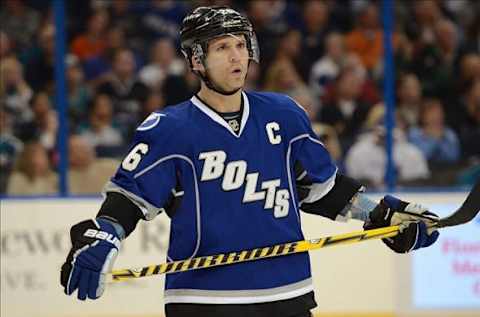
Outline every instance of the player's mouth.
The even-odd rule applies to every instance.
[[[231,72],[232,74],[237,75],[242,73],[242,72],[241,68],[234,68]]]

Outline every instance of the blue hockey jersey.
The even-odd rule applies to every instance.
[[[295,182],[294,165],[299,161],[316,187],[311,200],[318,200],[334,186],[336,168],[327,152],[312,130],[306,112],[287,96],[273,93],[243,92],[242,96],[244,105],[240,130],[237,135],[224,119],[194,96],[188,101],[151,114],[138,128],[131,149],[105,190],[122,193],[138,206],[148,220],[159,214],[178,181],[184,192],[182,201],[171,220],[168,260],[177,260],[255,248],[304,239],[300,225],[300,217]],[[293,298],[313,291],[308,252],[226,266],[169,274],[166,278],[165,303],[199,303],[234,304],[268,302]]]

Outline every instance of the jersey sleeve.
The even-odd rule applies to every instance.
[[[337,167],[332,160],[330,155],[322,142],[318,138],[312,129],[310,121],[304,109],[297,103],[293,99],[289,99],[292,104],[292,108],[295,114],[291,116],[294,121],[291,126],[289,146],[291,153],[291,160],[293,164],[301,166],[305,172],[301,173],[297,173],[297,181],[301,180],[305,177],[309,179],[310,189],[308,196],[302,201],[311,202],[319,200],[331,190],[335,184],[335,180],[337,171]]]
[[[333,220],[337,220],[342,211],[349,205],[353,196],[362,190],[363,186],[355,180],[336,172],[337,168],[333,162],[329,153],[323,144],[318,138],[311,127],[311,123],[301,105],[295,104],[298,106],[294,132],[291,141],[292,159],[295,165],[296,185],[300,200],[300,207],[304,212],[320,215]]]
[[[128,153],[125,157],[114,175],[104,188],[104,193],[115,192],[122,194],[137,206],[142,212],[146,220],[151,220],[161,212],[177,183],[177,178],[175,165],[174,144],[171,140],[174,129],[169,128],[168,122],[168,118],[163,118],[161,114],[157,114],[159,122],[153,127],[144,126],[148,119],[138,127]]]

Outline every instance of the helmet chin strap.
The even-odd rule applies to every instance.
[[[203,74],[199,71],[194,72],[200,77],[208,88],[222,95],[229,96],[234,94],[238,92],[241,88],[242,87],[229,91],[227,91],[223,89],[217,85],[210,79],[208,75],[208,71],[207,70],[205,74]]]

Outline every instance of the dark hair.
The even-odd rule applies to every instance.
[[[439,106],[443,113],[444,111],[443,104],[441,100],[442,99],[430,97],[432,98],[425,98],[422,102],[420,107],[419,118],[419,126],[423,127],[425,123],[424,121],[424,117],[428,111],[429,111],[434,107]]]

